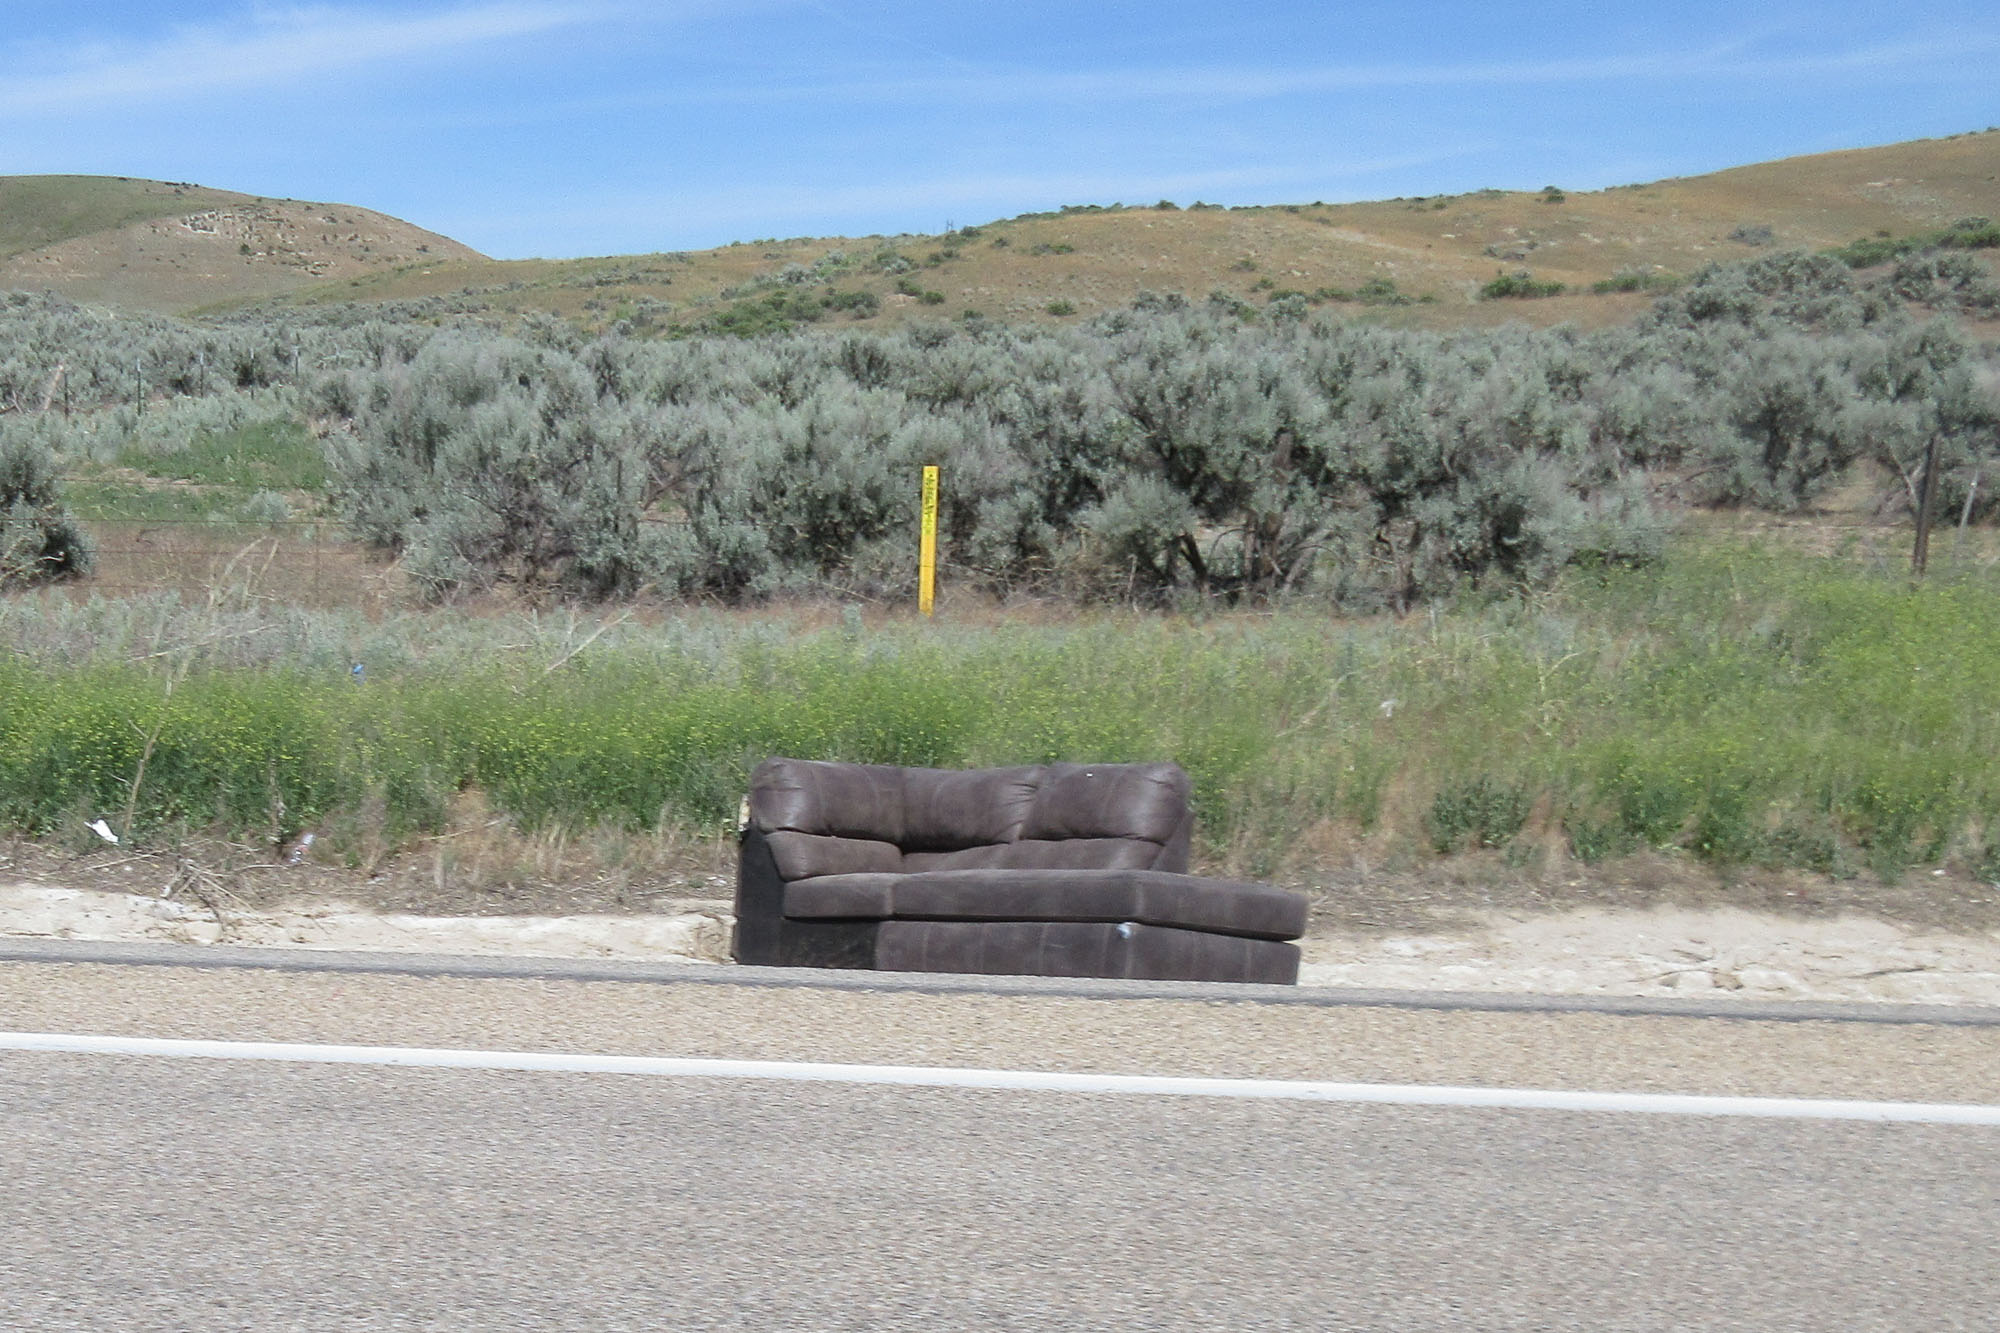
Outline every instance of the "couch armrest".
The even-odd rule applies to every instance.
[[[787,919],[782,911],[786,885],[767,836],[756,829],[747,830],[740,845],[732,955],[741,965],[806,966],[873,969],[879,922],[807,921]]]

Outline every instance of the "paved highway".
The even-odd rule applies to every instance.
[[[810,1085],[720,1079],[260,1063],[12,1051],[0,1056],[0,1322],[12,1328],[1493,1329],[1992,1329],[2000,1303],[2000,1128],[1326,1104],[1094,1093]],[[2000,1025],[1786,1021],[1651,1014],[1217,1002],[1198,989],[1176,998],[747,986],[701,982],[307,972],[28,961],[0,964],[0,1030],[981,1066],[1022,1069],[2000,1103]]]

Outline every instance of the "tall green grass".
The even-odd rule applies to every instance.
[[[324,451],[303,424],[288,419],[252,421],[219,429],[196,429],[178,449],[163,450],[150,442],[135,440],[119,452],[118,463],[156,477],[241,490],[284,489],[323,492],[329,483]]]
[[[1536,599],[1472,599],[1405,621],[1341,622],[1310,611],[1186,619],[1107,614],[1056,624],[801,627],[785,617],[697,613],[657,626],[594,626],[571,617],[415,618],[373,625],[356,617],[179,607],[166,601],[69,607],[54,599],[0,603],[0,822],[39,835],[125,814],[141,838],[194,827],[273,837],[372,818],[389,841],[442,826],[454,793],[473,787],[520,827],[723,828],[756,761],[771,754],[938,766],[1173,758],[1194,774],[1207,863],[1263,874],[1299,874],[1359,843],[1416,854],[1476,847],[1560,847],[1584,861],[1665,846],[1708,860],[1896,875],[1915,862],[1991,867],[2000,816],[2000,575],[1977,569],[1923,585],[1838,563],[1736,548],[1679,554],[1654,569],[1580,573]]]

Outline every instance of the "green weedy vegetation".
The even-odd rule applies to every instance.
[[[1330,287],[1319,287],[1308,299],[1375,306],[1404,306],[1435,299],[1429,296],[1419,297],[1400,291],[1393,279],[1379,276],[1371,278],[1353,290]]]
[[[119,462],[154,476],[246,491],[281,488],[323,492],[329,479],[324,450],[298,421],[277,419],[252,422],[221,430],[196,429],[182,448],[160,451],[135,442],[120,453]]]
[[[1676,274],[1661,271],[1628,269],[1619,271],[1609,278],[1591,283],[1591,291],[1596,294],[1673,291],[1686,280]]]
[[[1535,598],[1464,596],[1427,616],[1342,622],[1306,612],[1183,618],[1107,614],[1062,624],[982,627],[906,623],[792,632],[782,622],[697,613],[656,628],[540,617],[497,623],[436,614],[371,625],[357,617],[23,599],[0,603],[0,824],[45,835],[106,815],[150,838],[205,828],[270,839],[318,827],[335,853],[441,828],[454,793],[476,788],[521,830],[671,827],[701,836],[723,828],[757,759],[773,754],[948,766],[1161,756],[1178,760],[1195,775],[1206,864],[1262,875],[1307,874],[1326,848],[1361,840],[1411,856],[1488,846],[1521,857],[1558,847],[1585,861],[1656,846],[1708,861],[1895,876],[1912,864],[2000,865],[2000,573],[1982,567],[1913,588],[1903,577],[1829,561],[1726,548],[1679,551],[1658,566],[1571,571]]]
[[[866,320],[879,312],[880,299],[865,291],[841,291],[829,286],[815,293],[792,288],[774,290],[757,297],[742,299],[708,314],[687,327],[676,331],[676,336],[712,336],[748,338],[788,332],[797,327],[840,315],[856,320]]]
[[[1884,235],[1859,239],[1844,246],[1825,251],[1827,255],[1855,268],[1869,268],[1909,255],[1941,249],[1973,250],[2000,247],[2000,225],[1986,216],[1960,218],[1947,227],[1900,237]]]
[[[1502,272],[1479,289],[1478,295],[1480,300],[1513,299],[1534,299],[1560,295],[1565,289],[1565,284],[1559,281],[1535,279],[1528,270],[1520,270],[1513,273]]]

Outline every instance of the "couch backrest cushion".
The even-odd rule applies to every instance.
[[[1175,764],[1056,765],[978,770],[943,770],[771,758],[753,773],[749,805],[750,826],[769,839],[783,879],[872,871],[992,868],[1185,869],[1190,825],[1187,775]]]
[[[946,852],[1018,840],[1045,771],[1037,766],[978,770],[904,769],[903,832],[899,842],[905,852]]]
[[[823,836],[864,839],[901,845],[903,840],[904,770],[897,767],[773,758],[762,762],[752,775],[749,817],[752,825],[765,832],[790,831]]]
[[[1187,814],[1190,786],[1187,775],[1177,764],[1159,763],[1112,765],[1049,765],[1019,837],[1040,840],[1087,838],[1139,838],[1163,845],[1171,841]]]

